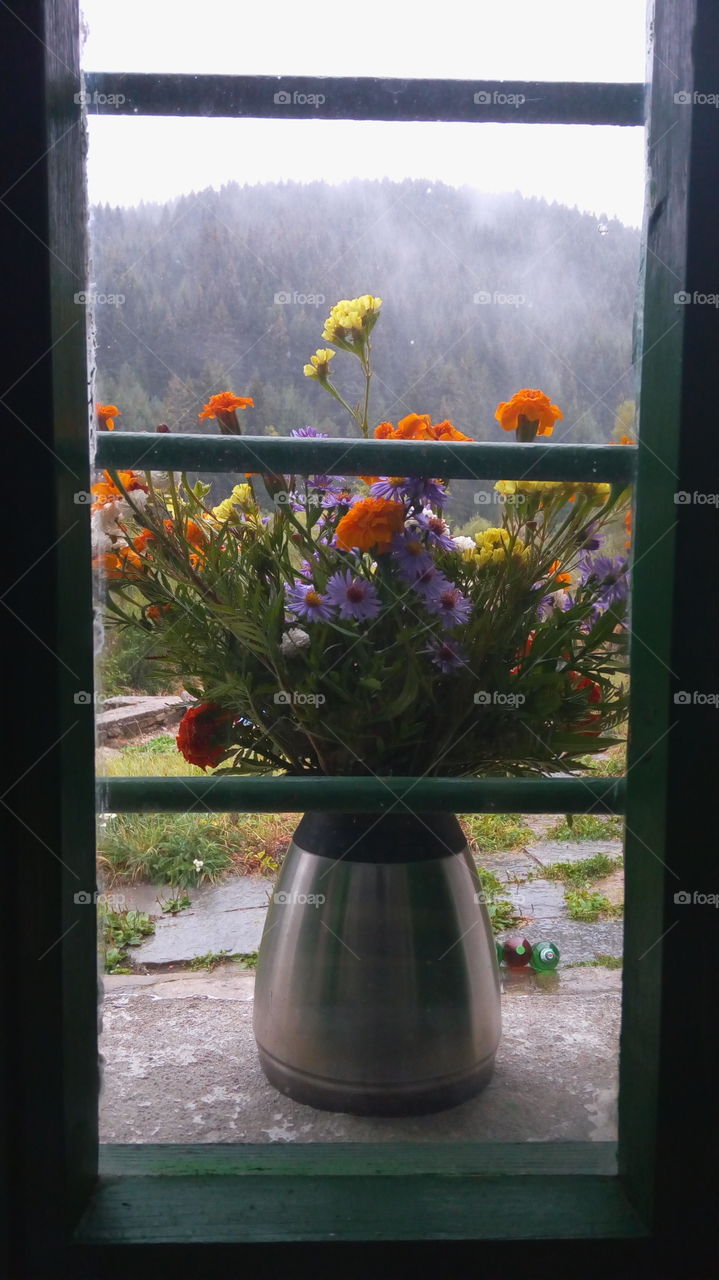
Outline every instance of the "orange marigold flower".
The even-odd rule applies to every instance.
[[[127,576],[136,576],[142,569],[142,562],[136,551],[128,546],[120,548],[116,553],[106,553],[94,559],[92,563],[94,568],[102,570],[105,577],[112,580],[120,579]]]
[[[399,422],[393,437],[397,439],[426,440],[432,438],[430,419],[429,415],[420,415],[413,413],[408,415]]]
[[[379,476],[361,476],[359,477],[368,487],[375,483],[379,480]]]
[[[214,419],[221,413],[228,413],[248,407],[254,407],[254,402],[252,398],[236,396],[228,390],[211,396],[199,415],[199,419]]]
[[[200,525],[193,520],[188,520],[186,528],[186,538],[193,545],[199,548],[204,548],[206,544],[206,536]]]
[[[535,434],[551,436],[555,421],[564,418],[561,410],[549,400],[545,393],[537,389],[524,388],[513,395],[510,401],[501,403],[497,406],[495,417],[505,431],[517,430],[532,423],[537,423]]]
[[[102,405],[98,404],[96,407],[96,416],[99,429],[114,430],[114,417],[121,416],[121,412],[115,405]]]
[[[567,584],[571,583],[571,575],[567,573],[560,573],[561,564],[559,560],[554,560],[550,566],[549,575],[554,576],[556,583]]]
[[[151,605],[146,612],[146,617],[153,622],[157,624],[162,620],[162,615],[169,610],[171,606],[167,603],[162,605]]]
[[[93,512],[109,502],[124,497],[123,491],[115,485],[109,472],[105,471],[103,480],[91,486],[91,492],[96,496],[92,508]],[[143,483],[134,471],[118,471],[118,478],[125,491],[130,492],[137,490],[148,492],[147,485]]]
[[[394,438],[395,434],[394,428],[390,422],[381,422],[374,430],[374,437],[378,439],[387,439]]]
[[[379,552],[386,550],[393,538],[404,526],[404,504],[387,499],[365,498],[354,504],[338,524],[336,531],[338,545],[345,549],[356,549],[368,551],[376,547]]]
[[[471,441],[472,438],[463,433],[453,426],[451,422],[446,420],[440,423],[432,425],[430,429],[431,437],[436,440],[449,441]]]
[[[611,440],[609,443],[612,445],[634,445],[635,441],[628,435],[624,434],[617,440]]]
[[[133,546],[136,552],[140,553],[144,553],[149,542],[155,538],[155,534],[149,529],[144,529],[138,536],[133,539]]]

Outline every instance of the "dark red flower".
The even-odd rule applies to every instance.
[[[178,749],[187,761],[203,769],[216,766],[225,755],[229,744],[229,733],[233,720],[233,715],[216,704],[208,703],[200,703],[188,710],[180,723],[176,740]]]

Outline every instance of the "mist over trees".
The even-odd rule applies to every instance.
[[[126,208],[96,207],[92,220],[94,293],[125,296],[122,305],[97,304],[95,311],[97,334],[97,398],[123,410],[116,429],[152,430],[162,421],[173,431],[217,431],[216,423],[198,423],[198,412],[211,394],[225,389],[253,397],[256,407],[241,414],[245,432],[283,434],[309,423],[333,436],[355,433],[348,416],[301,368],[322,341],[323,322],[335,301],[371,292],[384,298],[381,316],[373,336],[372,421],[397,420],[410,412],[429,413],[434,421],[446,418],[475,439],[500,439],[494,407],[522,386],[540,387],[564,410],[554,440],[603,442],[611,438],[620,404],[633,398],[632,334],[639,265],[639,231],[561,205],[519,195],[487,195],[420,180],[353,181],[339,185],[284,183],[225,187],[179,198],[167,204]],[[338,352],[332,366],[333,378],[349,403],[358,398],[360,385],[353,357]]]

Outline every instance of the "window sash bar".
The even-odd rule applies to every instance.
[[[183,777],[170,778],[144,777],[98,777],[98,808],[104,812],[188,812],[197,809],[212,812],[301,812],[309,810],[380,813],[409,806],[413,812],[496,813],[624,813],[626,783],[623,777],[480,778],[472,779],[421,777],[332,777],[328,776],[274,777],[231,776]]]
[[[627,484],[633,482],[638,448],[631,446],[497,442],[440,442],[291,438],[264,436],[233,436],[189,434],[159,434],[115,431],[97,435],[96,465],[122,469],[188,471],[366,475],[370,474],[437,475],[450,479],[490,478],[613,482]]]
[[[90,114],[273,118],[278,119],[346,119],[488,123],[643,126],[645,122],[645,86],[640,83],[529,82],[525,81],[379,78],[367,77],[258,76],[126,73],[97,71],[84,73],[87,109]],[[275,101],[280,92],[289,100]]]

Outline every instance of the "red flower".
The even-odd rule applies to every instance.
[[[600,685],[589,678],[580,676],[578,672],[569,672],[569,679],[573,689],[577,692],[584,692],[588,704],[596,704],[602,700],[602,690]],[[601,732],[598,723],[601,719],[601,710],[595,709],[589,712],[588,716],[575,722],[573,728],[582,727],[586,736],[596,736]],[[596,727],[592,729],[583,727],[592,725]]]
[[[187,761],[203,769],[216,766],[226,754],[230,728],[233,721],[233,715],[216,704],[208,703],[200,703],[188,710],[180,723],[176,740],[178,749]]]

